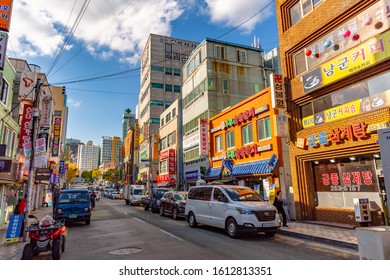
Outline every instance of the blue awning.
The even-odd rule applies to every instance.
[[[233,171],[233,167],[234,163],[232,159],[224,159],[222,160],[222,164],[226,169],[227,170],[228,170],[231,175]]]
[[[273,154],[271,158],[264,160],[247,163],[239,164],[233,166],[233,176],[251,175],[255,175],[268,174],[272,173],[275,168],[278,161],[275,154]]]
[[[205,175],[205,178],[208,179],[217,178],[219,179],[221,175],[222,167],[221,165],[221,167],[211,168],[208,169]]]

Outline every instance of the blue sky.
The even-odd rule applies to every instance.
[[[263,50],[268,51],[278,46],[278,38],[275,11],[275,5],[273,0],[104,0],[16,0],[13,7],[7,56],[24,59],[30,63],[39,65],[44,73],[48,74],[49,82],[67,88],[69,112],[67,138],[79,139],[84,142],[91,140],[97,144],[102,136],[122,136],[121,116],[126,108],[130,108],[134,114],[137,103],[140,80],[139,59],[149,33],[162,35],[200,42],[207,37],[245,45],[251,45],[255,36],[259,38]],[[123,74],[105,78],[97,78],[122,72]],[[80,82],[84,79],[93,79],[89,81]],[[74,33],[68,41],[69,33]]]

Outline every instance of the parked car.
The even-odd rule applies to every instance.
[[[152,193],[151,191],[150,197],[146,197],[141,199],[143,206],[145,211],[148,211],[150,208],[152,212],[153,213],[157,213],[159,212],[160,204],[160,200],[164,194],[166,192],[171,190],[173,189],[167,188],[153,188]]]
[[[120,193],[116,191],[112,191],[110,195],[110,198],[113,199],[120,199]]]
[[[142,203],[142,198],[146,198],[147,196],[145,186],[141,185],[125,185],[124,188],[124,197],[126,205],[138,205]]]
[[[90,224],[91,214],[91,199],[89,194],[87,190],[74,189],[72,190],[65,190],[61,192],[55,205],[54,214],[54,220],[63,220],[66,222],[80,221],[84,221],[88,225]]]
[[[225,229],[228,236],[232,238],[238,238],[243,231],[259,231],[264,232],[268,235],[273,236],[281,225],[281,222],[276,208],[272,205],[263,199],[260,195],[250,188],[241,186],[231,185],[205,185],[199,186],[191,187],[188,193],[185,210],[185,216],[190,227],[197,227],[198,223]]]
[[[171,215],[173,219],[177,219],[180,217],[184,217],[185,211],[185,207],[187,195],[188,194],[187,192],[179,191],[169,191],[165,193],[164,194],[160,201],[160,215],[162,216],[167,215]]]

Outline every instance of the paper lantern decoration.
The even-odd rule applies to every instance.
[[[307,55],[305,56],[308,56],[312,55],[312,51],[309,49],[308,49],[305,54]]]
[[[318,53],[314,54],[315,59],[316,58],[319,58],[321,56],[319,55],[321,54]]]
[[[343,34],[344,39],[345,38],[347,38],[351,35],[351,31],[350,30],[346,30]]]
[[[336,43],[333,47],[334,52],[335,51],[339,50],[339,45],[337,44]]]
[[[370,17],[366,18],[364,21],[364,25],[366,25],[366,26],[371,24],[373,21],[374,20]]]
[[[383,27],[383,23],[379,21],[379,22],[376,23],[375,26],[376,29],[379,29]]]
[[[330,47],[332,44],[333,43],[329,40],[328,40],[324,42],[324,47]]]
[[[354,41],[360,40],[358,39],[360,38],[359,34],[354,34],[352,38],[353,40]]]

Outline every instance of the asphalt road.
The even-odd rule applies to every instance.
[[[185,220],[174,220],[170,217],[162,217],[158,214],[154,214],[149,211],[145,211],[140,207],[126,206],[124,200],[114,200],[102,198],[97,204],[92,216],[91,224],[87,226],[83,223],[76,223],[69,225],[66,249],[61,259],[68,260],[344,260],[355,260],[359,258],[355,251],[340,248],[278,234],[271,238],[262,233],[243,235],[239,240],[229,238],[222,230],[200,225],[198,228],[190,228]],[[40,255],[36,259],[49,259],[51,255]]]

